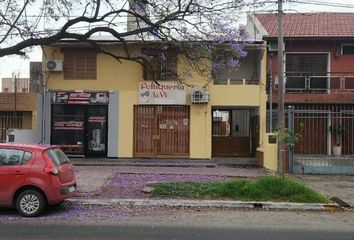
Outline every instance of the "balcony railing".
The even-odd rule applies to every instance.
[[[336,73],[329,73],[326,75],[312,76],[308,75],[296,74],[292,73],[288,75],[285,75],[285,91],[288,92],[331,92],[350,91],[354,91],[354,72],[352,73],[342,73],[344,74]],[[276,89],[278,85],[275,85]]]
[[[258,80],[240,79],[214,79],[214,85],[258,85],[260,81]]]

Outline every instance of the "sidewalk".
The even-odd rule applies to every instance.
[[[338,198],[348,204],[352,207],[354,206],[354,176],[336,175],[292,175],[291,178],[295,180],[303,183],[313,189],[316,190],[329,198],[333,197]]]
[[[75,166],[78,187],[78,191],[83,192],[93,192],[102,188],[106,182],[118,174],[152,174],[175,175],[195,175],[208,176],[231,177],[250,178],[254,178],[268,174],[264,168],[241,168],[219,167],[210,168],[208,167],[192,167],[194,166],[186,167],[166,167],[124,166],[111,165],[89,166],[90,165],[80,166]]]
[[[96,166],[75,166],[79,195],[73,201],[80,202],[84,204],[111,205],[147,206],[175,206],[198,207],[213,207],[238,208],[250,208],[300,210],[318,210],[323,211],[327,210],[331,211],[337,208],[333,205],[313,204],[281,203],[261,202],[215,201],[204,201],[181,199],[152,199],[141,191],[147,183],[159,181],[218,181],[236,177],[243,178],[255,178],[269,174],[273,174],[261,168],[247,167],[222,167],[218,166],[212,167],[193,166],[183,167],[149,167],[145,166],[101,165]],[[330,178],[327,176],[310,176],[298,175],[290,177],[305,184],[329,197],[336,196],[353,206],[352,190],[354,182],[350,178],[347,182],[340,178]],[[105,187],[108,183],[112,184],[112,181],[115,187]],[[313,184],[314,177],[318,179],[317,184]],[[339,189],[338,184],[345,184]]]

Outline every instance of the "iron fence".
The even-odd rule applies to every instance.
[[[329,105],[325,107],[323,106],[316,109],[288,109],[287,114],[287,127],[300,136],[293,149],[289,149],[288,157],[289,165],[289,171],[296,173],[331,174],[354,174],[354,106],[341,106]]]
[[[7,132],[10,129],[22,129],[23,127],[23,114],[20,112],[12,112],[2,111],[4,112],[0,112],[0,142],[2,143],[6,142]]]

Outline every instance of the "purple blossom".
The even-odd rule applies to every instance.
[[[228,63],[229,67],[236,68],[240,66],[240,63],[238,59],[230,59]]]

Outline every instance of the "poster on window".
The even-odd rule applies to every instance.
[[[88,125],[87,123],[88,133],[88,150],[90,151],[97,152],[101,152],[105,151],[106,147],[105,141],[106,135],[105,137],[106,129],[106,117],[104,116],[90,116],[88,119]]]
[[[154,82],[150,82],[146,81],[147,82],[139,82],[139,103],[142,104],[168,105],[186,105],[186,87],[183,85],[175,82],[159,81],[158,84]]]
[[[62,150],[67,154],[72,155],[84,155],[84,136],[85,130],[84,125],[84,121],[78,120],[72,120],[68,121],[64,120],[54,120],[52,129],[53,133],[52,140],[52,144],[59,145]]]

